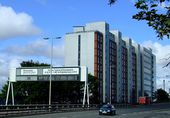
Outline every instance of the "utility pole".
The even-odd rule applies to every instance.
[[[53,39],[59,39],[62,37],[58,37],[52,38],[47,37],[42,39],[46,40],[50,40],[51,38],[51,53],[50,51],[51,55],[50,53],[51,57],[50,55],[51,59],[50,58],[51,62],[50,67],[50,72],[49,85],[49,108],[51,108],[51,90],[52,86],[51,88],[52,81],[51,83],[52,79],[52,68],[53,54]]]
[[[163,88],[165,91],[165,80],[163,80]]]

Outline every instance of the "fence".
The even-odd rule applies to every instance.
[[[0,105],[0,117],[15,116],[31,115],[38,114],[52,113],[67,112],[80,111],[91,110],[95,110],[99,109],[100,105],[96,104],[91,104],[88,106],[89,105],[82,106],[82,104],[54,104],[50,106],[46,104],[31,104],[29,105],[6,105],[8,106],[4,105]],[[114,106],[117,108],[126,108],[131,107],[130,105],[126,104],[115,104]]]

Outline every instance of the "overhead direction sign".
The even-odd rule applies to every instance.
[[[51,74],[51,69],[48,67],[30,67],[18,68],[10,69],[9,77],[9,81],[13,82],[20,81],[49,81],[50,73],[52,76],[52,81],[86,81],[87,75],[87,67],[83,66],[79,67],[54,67],[52,68],[52,72]]]
[[[21,69],[21,75],[37,75],[38,74],[37,69]]]
[[[52,75],[75,75],[79,74],[79,68],[53,68],[52,70]],[[51,72],[51,70],[49,69],[43,69],[43,75],[49,75]]]
[[[83,102],[83,106],[85,105],[86,95],[87,93],[87,102],[89,106],[89,98],[88,81],[88,71],[87,67],[83,66],[79,67],[53,67],[52,69],[45,67],[31,67],[17,68],[13,68],[9,69],[9,81],[6,100],[6,106],[8,103],[8,99],[10,90],[10,86],[11,86],[12,96],[12,103],[14,106],[13,82],[22,81],[35,81],[33,82],[40,81],[49,81],[50,79],[50,75],[52,75],[51,77],[51,81],[80,81],[85,83],[84,88]]]

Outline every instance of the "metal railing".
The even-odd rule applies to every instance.
[[[99,109],[100,105],[96,104],[90,104],[89,106],[87,105],[83,106],[82,104],[53,104],[49,106],[48,104],[31,104],[29,105],[0,105],[0,117],[13,116],[21,116],[26,115],[41,114],[50,113],[54,112],[53,113],[65,112],[82,111],[91,110],[95,110]],[[114,104],[115,108],[127,108],[131,107],[131,105],[125,104]]]
[[[11,116],[20,116],[24,115],[39,114],[46,113],[57,112],[55,113],[60,112],[64,112],[79,111],[90,110],[97,109],[98,107],[98,105],[92,105],[86,106],[88,105],[82,106],[82,104],[55,104],[48,106],[50,105],[44,104],[34,104],[32,105],[6,105],[8,106],[4,105],[0,105],[0,117]]]

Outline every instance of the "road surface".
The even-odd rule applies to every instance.
[[[110,118],[110,117],[119,118],[170,118],[170,104],[159,104],[155,105],[155,104],[153,105],[143,106],[139,106],[131,108],[127,108],[117,109],[117,115],[115,116],[108,116],[98,115],[98,110],[85,111],[77,112],[71,112],[61,113],[43,114],[41,115],[25,116],[19,118],[104,118],[102,117],[107,118],[105,117]]]

